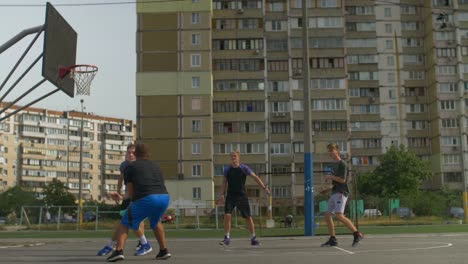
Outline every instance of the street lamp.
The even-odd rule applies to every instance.
[[[79,228],[81,228],[83,212],[82,211],[83,207],[82,200],[82,182],[83,152],[83,135],[84,109],[83,104],[84,100],[82,99],[80,100],[81,106],[81,114],[80,135],[80,145],[79,166],[79,192],[78,196],[79,208]]]

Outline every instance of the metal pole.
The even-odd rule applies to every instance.
[[[70,152],[69,148],[70,142],[70,129],[69,131],[70,125],[69,112],[67,112],[67,117],[66,115],[67,121],[67,150],[66,148],[67,160],[66,170],[67,180],[67,184],[69,184],[69,162]],[[69,188],[69,185],[68,186]]]
[[[82,209],[83,208],[82,201],[82,176],[83,156],[83,125],[84,119],[83,121],[84,113],[84,109],[83,104],[84,100],[82,99],[80,100],[81,106],[81,114],[80,135],[80,145],[79,166],[79,193],[78,197],[79,201],[79,229],[81,229],[82,219],[82,214],[83,216]]]
[[[302,11],[303,19],[302,27],[303,49],[303,64],[304,106],[304,196],[305,218],[305,236],[313,236],[315,232],[314,207],[313,173],[313,158],[311,150],[312,139],[311,130],[312,126],[311,121],[310,105],[311,101],[310,92],[310,78],[309,55],[308,30],[307,0],[302,0]]]
[[[40,25],[40,26],[33,27],[22,31],[12,38],[5,43],[0,46],[0,54],[28,35],[35,33],[39,33],[43,31],[44,29],[44,25]]]

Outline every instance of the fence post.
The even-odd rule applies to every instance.
[[[43,207],[41,205],[39,208],[40,211],[39,212],[38,228],[38,230],[41,230],[42,220]]]
[[[235,227],[238,229],[239,228],[238,223],[237,213],[237,209],[235,210],[234,211],[235,223]]]
[[[176,229],[178,229],[180,214],[180,209],[177,205],[176,210]]]
[[[23,222],[23,214],[24,208],[25,207],[21,206],[20,221],[19,225],[20,223],[20,227],[21,226]]]
[[[197,229],[200,229],[199,212],[198,214],[198,205],[195,206],[196,211],[196,215]]]
[[[217,231],[219,228],[218,213],[218,206],[216,203],[215,208],[215,225]]]
[[[57,230],[60,230],[61,216],[61,210],[62,206],[60,206],[58,207],[57,220]]]

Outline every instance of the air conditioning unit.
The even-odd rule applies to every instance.
[[[254,54],[260,54],[260,50],[259,49],[255,49],[257,50],[254,50]]]
[[[302,75],[302,69],[294,69],[293,72],[293,76],[297,76],[295,77],[300,76]]]
[[[237,13],[239,14],[243,14],[244,13],[244,9],[243,8],[239,8],[238,10],[237,8]]]

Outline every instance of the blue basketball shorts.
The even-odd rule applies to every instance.
[[[126,212],[123,216],[121,223],[131,229],[136,230],[138,229],[140,224],[145,218],[149,218],[150,226],[153,231],[160,220],[162,216],[167,209],[169,205],[170,198],[168,194],[153,194],[144,197],[138,200],[131,203]]]

